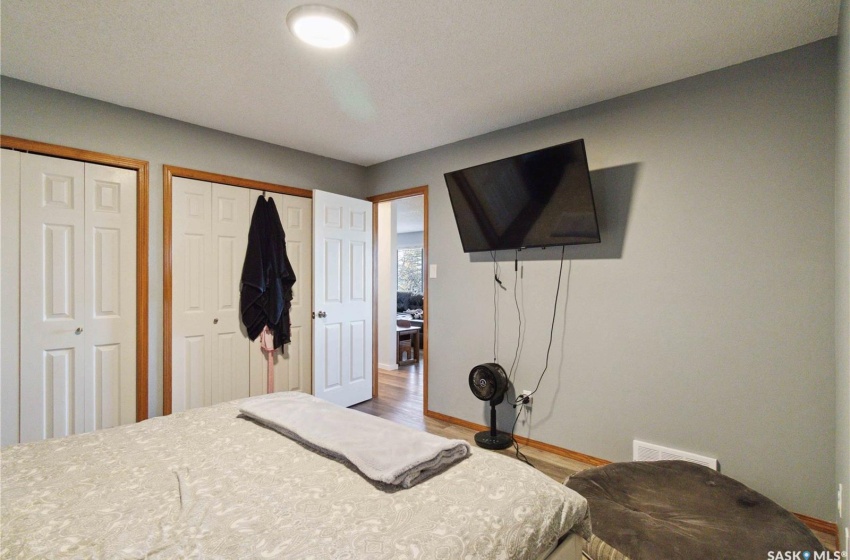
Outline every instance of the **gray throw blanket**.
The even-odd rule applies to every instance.
[[[470,454],[470,445],[464,441],[448,439],[417,430],[357,411],[344,408],[303,393],[295,392],[282,392],[246,399],[239,404],[241,413],[325,455],[350,462],[366,477],[376,482],[402,488],[408,488],[441,472]]]

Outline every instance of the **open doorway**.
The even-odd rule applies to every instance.
[[[374,324],[373,345],[375,360],[373,399],[367,408],[380,407],[381,416],[415,427],[424,428],[424,412],[427,402],[427,356],[428,308],[427,283],[428,272],[427,257],[427,186],[369,198],[373,203],[374,262],[373,295]]]

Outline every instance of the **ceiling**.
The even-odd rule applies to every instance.
[[[396,233],[402,233],[421,232],[424,228],[424,197],[420,195],[394,200],[392,201],[396,214]]]
[[[296,0],[2,0],[0,12],[3,75],[216,129],[362,165],[369,165],[802,45],[837,34],[839,0],[398,0],[327,0],[352,15],[360,28],[354,42],[341,50],[323,51],[298,43],[285,26],[285,17]]]

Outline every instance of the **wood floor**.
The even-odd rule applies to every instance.
[[[475,431],[439,420],[423,416],[422,377],[422,360],[418,364],[400,368],[394,371],[379,370],[379,378],[378,397],[352,407],[352,408],[424,431],[445,437],[465,440],[474,446]],[[569,475],[592,466],[547,452],[527,447],[520,447],[521,451],[537,469],[561,483]],[[514,448],[497,452],[515,458]]]
[[[379,369],[378,397],[354,406],[352,408],[427,432],[449,438],[466,440],[474,446],[475,431],[436,419],[424,417],[423,410],[423,397],[422,360],[417,364],[390,371]],[[547,452],[527,447],[520,447],[521,451],[526,455],[531,463],[542,472],[560,483],[569,475],[592,466]],[[812,531],[829,551],[836,551],[835,536],[816,531]],[[511,448],[498,452],[511,457],[515,457],[515,450]]]

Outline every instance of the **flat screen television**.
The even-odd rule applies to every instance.
[[[574,141],[444,174],[464,252],[472,252],[595,243],[601,242],[583,138]]]

